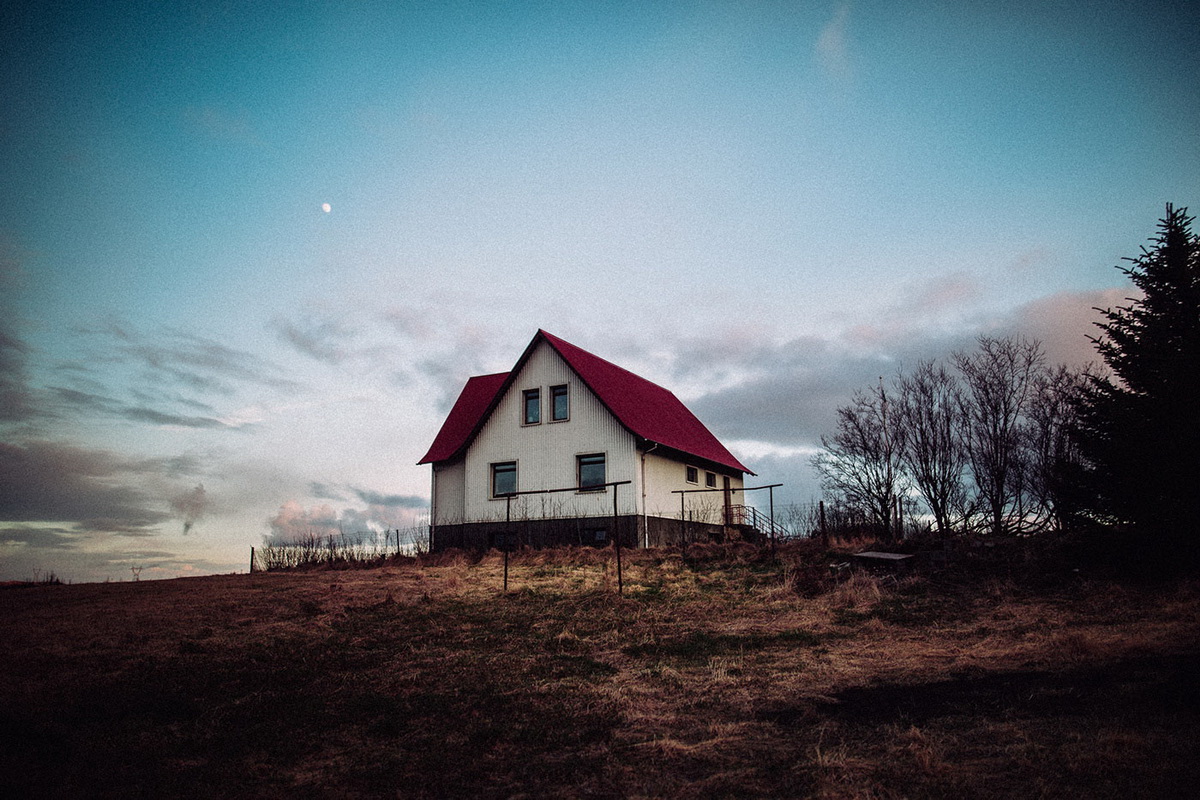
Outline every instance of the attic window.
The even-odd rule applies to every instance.
[[[688,466],[687,465],[685,474],[687,483],[696,484],[698,483],[698,471],[696,467]]]
[[[552,411],[551,421],[566,421],[569,417],[569,393],[567,385],[550,386],[550,392]]]
[[[525,425],[539,424],[541,420],[540,403],[540,389],[523,390],[523,417]]]

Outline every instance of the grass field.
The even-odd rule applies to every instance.
[[[806,542],[782,550],[778,562],[749,548],[626,552],[625,593],[618,598],[611,551],[532,552],[513,557],[510,592],[501,593],[501,558],[451,555],[360,570],[232,575],[150,582],[0,588],[0,796],[9,797],[971,797],[1195,797],[1200,785],[1200,583],[1138,588],[1013,558],[897,580],[859,574],[837,582],[828,574],[831,555]]]

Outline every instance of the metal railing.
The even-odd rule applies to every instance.
[[[772,522],[771,518],[754,507],[745,505],[731,505],[729,509],[729,525],[743,525],[753,528],[766,538],[790,538],[790,532],[778,521]]]

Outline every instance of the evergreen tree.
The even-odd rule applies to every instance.
[[[1197,533],[1200,528],[1200,339],[1200,239],[1191,232],[1192,217],[1168,204],[1157,235],[1123,271],[1142,292],[1126,306],[1101,310],[1107,321],[1098,324],[1104,334],[1092,339],[1113,375],[1093,377],[1082,396],[1077,442],[1088,466],[1087,484],[1092,515],[1104,521],[1131,525],[1153,542],[1174,549],[1180,557],[1194,560],[1200,552]]]

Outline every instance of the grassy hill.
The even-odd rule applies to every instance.
[[[1013,557],[914,577],[829,576],[831,555],[807,543],[782,549],[778,562],[749,548],[626,552],[625,595],[617,596],[610,551],[529,552],[512,559],[509,593],[501,593],[501,560],[452,555],[356,570],[232,575],[150,582],[3,588],[0,594],[0,796],[282,797],[940,797],[1191,797],[1199,783],[1200,585],[1192,581],[1154,589],[1124,586]]]

